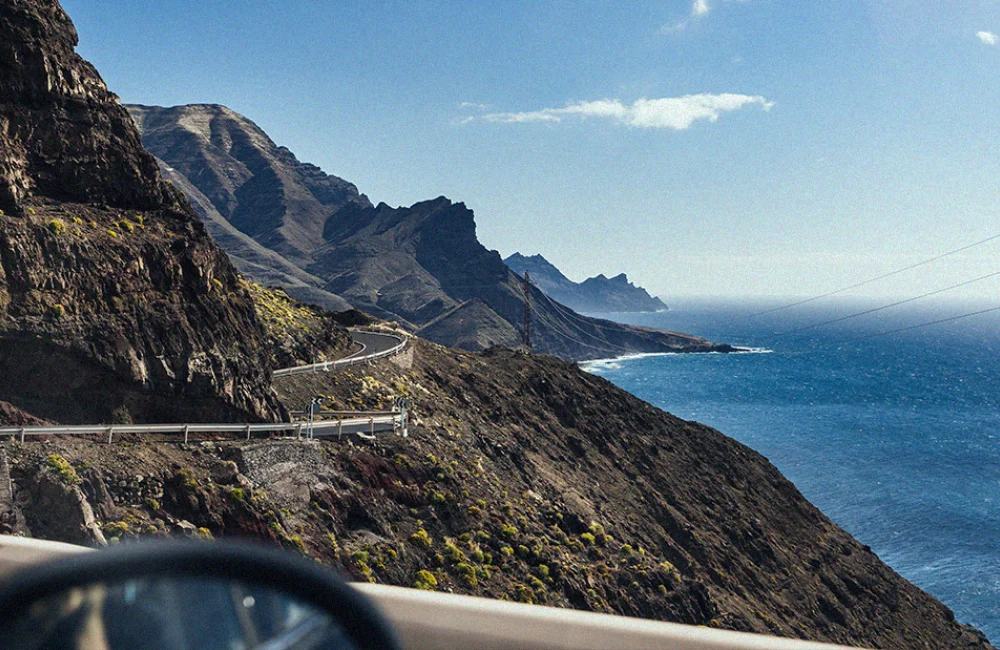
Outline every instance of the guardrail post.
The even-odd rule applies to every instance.
[[[295,425],[295,431],[296,439],[301,439],[301,433],[302,425],[303,424],[299,423]]]
[[[342,437],[343,431],[343,421],[342,417],[338,417],[338,440],[339,442]]]
[[[247,440],[251,440],[251,425],[247,424],[246,428]]]
[[[108,429],[108,444],[112,444],[114,428],[113,426],[109,426]]]
[[[370,417],[370,431],[372,436],[376,435],[375,434],[375,428],[374,417]]]
[[[185,425],[183,432],[184,434],[184,444],[188,444],[189,436],[189,426]]]
[[[23,444],[25,440],[25,427],[21,427],[20,430],[20,442]]]

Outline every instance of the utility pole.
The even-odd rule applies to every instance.
[[[524,271],[524,321],[522,351],[526,354],[530,354],[531,350],[530,329],[530,288],[531,288],[529,271]]]

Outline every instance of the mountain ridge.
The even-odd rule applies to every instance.
[[[178,188],[188,190],[193,203],[242,271],[259,281],[283,287],[291,295],[336,310],[349,305],[428,336],[436,342],[476,350],[495,345],[518,347],[522,342],[525,301],[521,279],[506,266],[498,253],[485,248],[477,238],[474,214],[465,204],[440,196],[405,208],[373,203],[353,185],[299,161],[288,150],[277,146],[257,125],[223,106],[201,104],[169,108],[129,105],[141,131],[144,145],[159,159],[167,174],[178,174]],[[729,345],[716,345],[700,337],[645,329],[584,317],[532,288],[532,347],[537,351],[575,360],[609,357],[638,352],[732,351]],[[287,199],[317,185],[337,190],[296,203]]]
[[[547,295],[578,312],[600,313],[665,311],[668,307],[661,299],[651,296],[646,290],[631,283],[624,272],[609,279],[602,273],[578,283],[571,280],[540,254],[528,256],[515,252],[503,261],[522,278],[525,271],[529,272],[532,281]]]

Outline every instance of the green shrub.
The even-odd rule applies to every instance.
[[[199,486],[192,470],[188,468],[182,468],[177,471],[175,476],[179,478],[183,487],[189,491],[195,491]]]
[[[237,487],[230,490],[228,494],[230,498],[236,501],[243,501],[245,498],[245,494],[242,488]]]
[[[432,540],[427,531],[421,528],[409,537],[409,542],[420,548],[429,549],[432,544]]]
[[[501,549],[501,553],[506,557],[510,557],[514,555],[514,550],[512,547],[508,546],[503,546]]]
[[[113,230],[109,229],[106,231],[109,236],[113,238],[117,238],[118,237],[118,233]]]
[[[451,543],[447,543],[445,546],[444,554],[446,558],[454,563],[464,562],[466,559],[465,555],[458,547]]]
[[[548,566],[544,564],[540,564],[537,568],[538,575],[543,579],[548,578],[550,574],[550,570]]]
[[[586,544],[591,545],[595,545],[595,536],[589,532],[585,532],[580,535],[580,537]]]
[[[478,582],[475,569],[467,563],[461,562],[455,566],[456,573],[462,577],[468,586],[474,587],[478,586]]]
[[[508,540],[512,541],[517,538],[518,533],[518,529],[511,524],[505,523],[501,525],[500,533],[502,537]]]
[[[538,603],[534,593],[526,585],[518,584],[515,587],[515,599],[519,602],[531,604]]]
[[[65,314],[65,307],[61,304],[56,304],[52,305],[51,310],[53,317],[58,318],[62,318]]]
[[[53,219],[48,222],[47,227],[53,235],[60,235],[65,232],[66,226],[64,222],[60,219]]]
[[[114,538],[119,538],[123,535],[129,532],[129,526],[127,522],[123,521],[108,522],[102,526],[102,531],[107,537]]]
[[[438,583],[434,574],[426,570],[419,570],[416,575],[416,578],[413,587],[417,589],[432,591],[437,587]]]
[[[71,220],[74,224],[79,226],[84,224],[84,221],[79,217],[75,217]]]
[[[49,467],[55,470],[61,482],[67,485],[78,485],[82,482],[76,471],[66,459],[57,454],[51,454],[45,459],[45,464]]]
[[[160,503],[154,498],[150,497],[145,499],[145,504],[148,509],[154,512],[158,511],[160,508]]]
[[[544,583],[538,578],[534,576],[529,577],[529,584],[533,589],[538,590],[544,589]]]
[[[482,550],[476,548],[470,552],[469,556],[474,562],[481,563],[485,560],[485,555]]]

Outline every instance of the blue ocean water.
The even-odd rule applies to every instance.
[[[708,424],[765,455],[825,514],[871,548],[895,570],[951,607],[959,620],[982,629],[992,640],[1000,639],[1000,311],[886,336],[864,337],[994,306],[944,303],[918,309],[891,310],[789,334],[783,332],[863,311],[868,305],[853,301],[821,307],[805,306],[750,318],[768,304],[698,303],[675,305],[666,313],[605,315],[618,320],[701,335],[714,341],[767,350],[749,354],[665,355],[595,362],[584,366],[641,398],[683,418]]]

